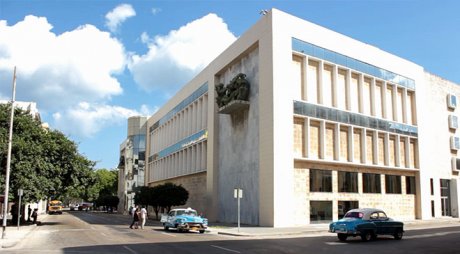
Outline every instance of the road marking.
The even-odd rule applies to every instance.
[[[460,231],[450,231],[448,232],[442,232],[429,234],[425,234],[409,236],[405,236],[402,238],[409,239],[426,238],[438,236],[443,236],[451,234],[459,234],[460,232]]]
[[[327,245],[345,245],[348,243],[338,242],[326,242]]]
[[[127,246],[124,245],[123,247],[129,251],[134,254],[136,254],[138,253]]]
[[[220,249],[235,253],[241,253],[241,252],[234,250],[229,249],[222,247],[214,245],[210,245],[210,246]]]
[[[170,236],[177,237],[176,235],[171,234],[162,232],[162,234]]]

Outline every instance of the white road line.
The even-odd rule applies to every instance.
[[[136,254],[138,253],[127,246],[122,246],[129,251],[134,254]]]
[[[327,245],[345,245],[348,243],[338,242],[326,242]]]
[[[176,235],[171,234],[162,232],[162,234],[170,236],[177,237]]]
[[[227,251],[235,253],[241,253],[241,252],[234,250],[229,249],[222,247],[214,245],[209,245],[212,247],[213,247]]]

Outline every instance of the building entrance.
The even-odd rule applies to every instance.
[[[441,179],[440,181],[441,191],[441,208],[442,216],[451,216],[450,196],[450,180],[445,179]]]

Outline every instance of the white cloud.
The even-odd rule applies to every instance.
[[[140,86],[147,90],[162,90],[171,93],[175,91],[187,82],[200,71],[233,42],[237,39],[228,29],[227,25],[221,18],[214,14],[208,14],[208,15],[189,23],[176,30],[171,31],[167,36],[156,36],[153,40],[144,32],[140,39],[148,44],[149,50],[146,54],[142,55],[132,54],[128,67],[132,73],[135,80]]]
[[[24,20],[10,26],[4,21],[0,21],[0,84],[11,84],[13,69],[17,65],[17,90],[23,100],[36,101],[44,111],[54,111],[77,103],[84,100],[91,102],[110,99],[112,96],[122,94],[122,89],[119,82],[113,75],[122,72],[126,65],[126,55],[123,45],[116,39],[111,37],[109,33],[101,31],[91,25],[80,26],[74,30],[59,34],[51,32],[52,26],[45,17],[27,16]],[[0,97],[8,97],[11,92],[10,86],[0,85]]]
[[[151,40],[149,36],[146,32],[143,32],[140,37],[142,43],[147,44],[151,41]]]
[[[109,29],[111,32],[115,32],[121,24],[122,23],[127,19],[136,15],[136,13],[132,6],[129,4],[120,4],[111,11],[107,13],[105,17],[106,19],[106,25]]]
[[[74,135],[80,137],[91,137],[103,129],[115,125],[125,125],[128,117],[138,115],[144,115],[137,111],[118,106],[114,106],[102,104],[93,104],[86,102],[80,102],[77,106],[69,108],[65,110],[57,112],[53,114],[54,126],[63,132],[69,135]],[[142,112],[148,108],[144,106],[141,109]]]
[[[152,8],[151,11],[153,15],[155,15],[159,13],[160,11],[161,13],[161,9],[159,8]]]

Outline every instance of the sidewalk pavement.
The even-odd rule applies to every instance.
[[[25,224],[21,224],[18,230],[17,225],[8,225],[5,230],[6,231],[3,232],[3,228],[0,229],[0,250],[3,248],[9,248],[13,247],[17,244],[23,239],[27,237],[33,230],[34,230],[39,226],[32,224],[30,224],[26,222]],[[48,215],[40,215],[40,219],[42,219]],[[4,233],[5,233],[5,237],[3,239],[3,233]]]
[[[292,236],[308,236],[331,235],[327,232],[329,224],[311,224],[307,226],[291,227],[281,228],[263,227],[242,225],[238,230],[237,224],[210,223],[212,224],[208,228],[207,233],[233,236],[238,237],[269,237]],[[460,218],[435,218],[437,219],[425,220],[404,221],[404,230],[411,230],[460,226]],[[1,249],[14,247],[16,245],[24,239],[39,226],[27,224],[26,225],[20,226],[18,231],[17,226],[8,226],[5,232],[7,236],[3,239],[0,238]],[[159,221],[150,220],[146,223],[154,227],[162,227]],[[46,219],[47,215],[41,215],[40,219]]]

